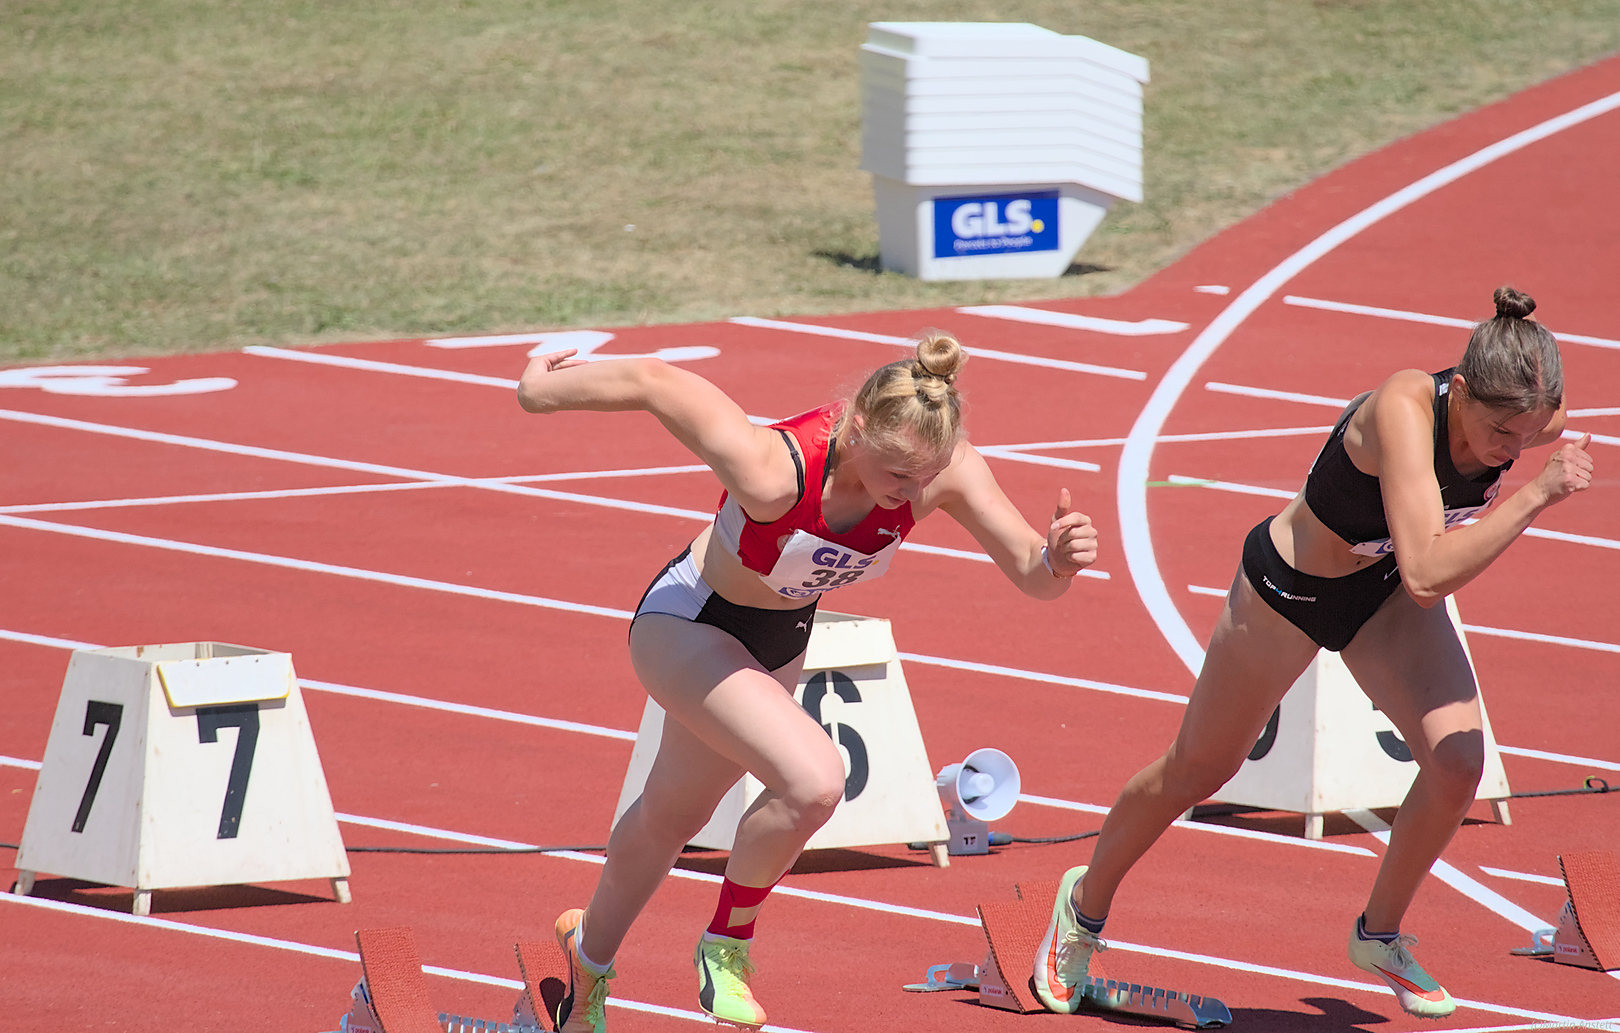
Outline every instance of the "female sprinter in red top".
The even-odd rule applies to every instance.
[[[630,631],[630,655],[641,683],[667,713],[661,744],[641,797],[622,816],[610,837],[605,866],[589,907],[563,913],[555,929],[570,962],[570,990],[555,1016],[565,1033],[600,1033],[612,961],[630,926],[689,841],[705,824],[724,795],[745,771],[766,787],[740,820],[714,917],[694,951],[701,1007],[717,1019],[757,1028],[767,1017],[751,993],[749,948],[758,909],[813,833],[827,821],[844,792],[844,762],[831,740],[793,699],[817,600],[821,592],[881,575],[914,522],[939,508],[968,530],[1016,587],[1036,599],[1055,599],[1096,555],[1096,531],[1063,490],[1045,533],[1031,529],[998,487],[986,463],[963,436],[955,379],[966,355],[951,335],[932,330],[918,337],[916,356],[877,369],[852,401],[834,403],[771,427],[756,427],[732,400],[700,376],[656,360],[578,361],[568,351],[533,358],[519,385],[519,401],[528,412],[647,410],[714,471],[726,490],[716,520],[655,578],[637,609]]]
[[[1034,972],[1038,995],[1051,1011],[1078,1011],[1087,968],[1120,881],[1174,819],[1219,789],[1239,768],[1279,701],[1321,648],[1338,651],[1363,690],[1403,735],[1420,770],[1401,807],[1367,905],[1349,936],[1350,961],[1386,981],[1407,1013],[1438,1018],[1455,1010],[1453,999],[1409,954],[1417,938],[1399,933],[1401,920],[1424,876],[1456,831],[1475,796],[1484,760],[1481,714],[1470,664],[1441,602],[1483,572],[1547,508],[1590,485],[1589,435],[1556,450],[1533,480],[1489,510],[1502,474],[1525,449],[1557,441],[1564,429],[1563,379],[1556,341],[1545,327],[1528,319],[1534,300],[1510,287],[1495,292],[1497,317],[1476,325],[1458,367],[1438,374],[1405,369],[1352,401],[1337,422],[1298,497],[1251,531],[1179,731],[1168,751],[1129,781],[1105,821],[1090,864],[1066,872]]]

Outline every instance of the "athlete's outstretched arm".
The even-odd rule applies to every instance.
[[[1060,490],[1054,515],[1044,535],[1030,526],[1001,490],[984,459],[972,446],[963,441],[949,467],[930,486],[931,501],[971,533],[1009,579],[1026,594],[1039,599],[1054,599],[1065,591],[1071,577],[1095,561],[1097,553],[1097,532],[1086,515],[1073,510],[1068,488]],[[1043,562],[1043,546],[1048,554]]]
[[[1528,527],[1542,510],[1589,486],[1593,467],[1586,449],[1591,437],[1561,446],[1549,458],[1535,478],[1470,524],[1446,533],[1441,495],[1434,473],[1432,382],[1425,373],[1410,377],[1403,372],[1381,387],[1375,400],[1373,450],[1378,466],[1387,522],[1405,588],[1420,605],[1430,607],[1476,578]],[[1523,443],[1525,447],[1556,439],[1562,428],[1561,409],[1539,432]]]
[[[793,505],[799,491],[796,469],[779,432],[751,424],[746,413],[722,391],[700,376],[657,359],[619,359],[587,363],[573,358],[573,349],[534,357],[519,380],[518,401],[527,412],[544,414],[565,411],[646,411],[657,417],[676,439],[709,466],[746,512],[758,519],[775,519]]]

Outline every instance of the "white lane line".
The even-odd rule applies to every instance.
[[[491,600],[628,620],[634,615],[631,611],[475,587],[453,583],[286,557],[70,525],[52,523],[19,517],[0,515],[0,525],[216,558],[221,558],[308,572],[334,575],[362,580]]]
[[[1288,401],[1336,408],[1341,410],[1349,404],[1350,399],[1342,399],[1318,395],[1223,383],[1211,381],[1205,384],[1206,389],[1214,392],[1225,393],[1248,397]]]
[[[1620,763],[1592,758],[1547,751],[1516,747],[1498,744],[1499,752],[1504,754],[1577,766],[1613,771],[1620,771]]]
[[[1529,932],[1534,932],[1547,926],[1546,922],[1462,872],[1444,860],[1437,859],[1430,869],[1430,874],[1507,920]],[[1363,827],[1387,847],[1391,835],[1390,826],[1380,817],[1367,809],[1346,809],[1342,813]]]
[[[1199,487],[1235,493],[1265,496],[1284,499],[1293,499],[1298,492],[1217,480],[1179,475],[1170,475],[1167,480],[1173,485]],[[1620,551],[1620,540],[1553,530],[1531,526],[1522,531],[1522,536]]]
[[[700,514],[696,511],[530,487],[498,479],[461,477],[389,465],[357,461],[117,426],[11,410],[0,409],[0,419],[222,453],[326,468],[341,469],[414,481],[424,481],[517,495],[588,504],[633,511],[712,519],[712,514]]]
[[[1147,945],[1110,940],[1109,948],[1288,979],[1314,984],[1386,994],[1392,993],[1387,987],[1314,974],[1306,972]],[[869,899],[822,893],[779,884],[773,893],[893,914],[973,927],[981,925],[978,918],[916,908]],[[360,819],[358,823],[415,832],[434,838],[463,841],[480,845],[533,848],[529,845],[394,822],[383,823],[378,819]],[[1463,999],[1457,999],[1460,1005],[1498,1013],[1523,1017],[1577,1023],[1584,1021],[1558,1015]],[[675,868],[670,876],[713,884],[721,881],[719,876]],[[601,865],[605,859],[597,855],[562,850],[546,855]],[[1375,856],[1372,851],[1338,844],[1312,843],[1317,847]],[[1211,831],[1221,827],[1177,821],[1177,825]],[[339,820],[349,821],[355,817],[339,814]],[[1303,845],[1308,841],[1286,841]]]
[[[975,446],[977,451],[983,456],[1017,462],[1090,472],[1100,472],[1101,466],[1092,462],[1026,454],[1017,447],[1011,448],[995,446]]]
[[[123,509],[182,504],[315,497],[433,489],[455,486],[442,482],[407,482],[290,489],[121,498],[72,502],[44,503],[0,506],[0,514],[44,513],[112,509]]]
[[[423,367],[310,351],[258,346],[249,346],[241,349],[244,354],[262,357],[375,372],[381,372],[476,385],[505,388],[515,391],[520,383],[516,379],[487,376],[429,367]]]
[[[1155,947],[1148,947],[1108,938],[1108,948],[1152,955],[1169,959],[1193,962],[1231,970],[1271,976],[1337,988],[1359,990],[1393,997],[1393,990],[1384,985],[1352,981],[1272,966],[1235,962],[1210,956]],[[1589,1020],[1457,997],[1453,998],[1459,1006],[1499,1014],[1542,1020],[1574,1027],[1592,1028]]]
[[[1131,380],[1146,380],[1146,373],[1142,371],[1013,353],[976,347],[963,347],[968,355],[1014,363]],[[764,329],[771,329],[832,338],[908,347],[915,345],[913,339],[824,326],[752,317],[732,317],[728,322]]]
[[[447,487],[462,487],[615,509],[638,513],[649,513],[705,522],[713,521],[714,513],[600,496],[529,487],[515,482],[531,477],[467,478],[408,468],[389,466],[183,436],[9,410],[0,409],[0,418],[105,435],[320,467],[344,469],[425,482]],[[902,542],[900,550],[963,558],[990,558],[982,554]],[[699,466],[656,468],[671,471],[708,468]],[[1107,578],[1103,571],[1089,576]]]
[[[1335,408],[1342,410],[1351,400],[1216,382],[1208,382],[1204,385],[1208,390],[1250,397],[1289,401]],[[1568,411],[1570,417],[1594,416],[1620,414],[1620,409],[1580,409]],[[1610,445],[1620,445],[1620,436],[1591,433],[1592,443]],[[1578,440],[1584,432],[1566,426],[1561,440]],[[1157,441],[1169,440],[1164,436],[1160,436]]]
[[[241,349],[246,355],[373,372],[379,372],[516,390],[519,385],[518,380],[465,373],[433,367],[426,367],[379,361],[318,352],[257,346],[251,346]],[[705,354],[685,354],[683,358],[703,358],[718,354],[717,350],[705,347],[669,349],[665,351]],[[779,421],[771,418],[748,415],[749,421],[757,425],[768,425]],[[598,356],[595,358],[637,358],[645,356],[622,355],[618,356]]]
[[[1620,1017],[1607,1019],[1542,1022],[1525,1024],[1471,1027],[1456,1029],[1448,1029],[1445,1033],[1518,1033],[1526,1031],[1576,1029],[1605,1031],[1612,1033],[1620,1029]]]
[[[0,506],[0,513],[63,512],[85,510],[228,501],[243,501],[336,495],[377,493],[455,487],[460,485],[446,481],[364,484],[292,489],[139,497],[90,501]],[[705,465],[690,465],[623,470],[575,472],[571,473],[511,476],[487,479],[503,483],[532,483],[607,478],[624,478],[693,472],[709,472]]]
[[[1208,587],[1189,584],[1187,587],[1189,592],[1193,594],[1215,597],[1224,599],[1228,593],[1227,589]]]
[[[1342,313],[1363,315],[1381,318],[1466,329],[1471,329],[1480,322],[1417,312],[1361,305],[1290,295],[1286,295],[1282,300],[1288,305]],[[1554,332],[1554,337],[1561,341],[1584,344],[1613,349],[1620,349],[1620,340]]]
[[[1481,865],[1479,869],[1483,872],[1497,877],[1560,887],[1565,887],[1564,879],[1485,866]]]
[[[189,934],[248,945],[264,947],[358,964],[361,958],[357,952],[330,948],[289,940],[213,928],[165,919],[131,915],[99,908],[29,896],[0,893],[0,902],[33,907],[91,918]],[[523,990],[523,983],[519,980],[462,970],[423,964],[422,971],[426,974],[513,990]],[[608,1005],[631,1011],[656,1014],[709,1024],[714,1020],[702,1013],[619,998],[608,998]],[[785,1033],[807,1033],[790,1027],[766,1025],[761,1030]]]
[[[897,656],[904,661],[1043,683],[1089,689],[1109,693],[1184,705],[1189,697],[1182,695],[1129,687],[1098,681],[1024,670],[996,665],[901,652]]]
[[[1179,333],[1189,328],[1189,323],[1153,318],[1128,321],[1009,305],[983,305],[957,308],[958,313],[988,318],[1096,332],[1110,335],[1130,337]]]
[[[1429,871],[1432,875],[1508,921],[1531,933],[1547,928],[1550,924],[1444,861],[1437,859]],[[1361,825],[1387,846],[1390,838],[1390,826],[1374,813],[1366,810],[1345,810],[1344,814]],[[1605,973],[1620,981],[1620,969]],[[1528,1015],[1525,1017],[1546,1017]]]
[[[1276,428],[1251,430],[1159,435],[1156,443],[1174,443],[1248,439],[1255,438],[1306,436],[1326,433],[1332,430],[1331,426],[1315,427]],[[1072,448],[1118,446],[1124,444],[1128,439],[1121,437],[1035,442],[995,446],[998,452],[1015,452]]]
[[[540,716],[405,694],[300,678],[299,683],[304,688],[335,694],[375,700],[469,716],[478,717],[634,742],[638,734],[634,731]]]
[[[1169,484],[1179,486],[1200,487],[1227,492],[1284,499],[1293,499],[1298,492],[1284,489],[1278,489],[1203,478],[1199,478],[1172,474],[1166,479]]]
[[[2,755],[0,755],[0,766],[16,767],[38,771],[42,769],[42,762]]]
[[[1353,845],[1298,838],[1231,826],[1177,819],[1171,823],[1174,827],[1258,841],[1278,845],[1295,846],[1363,856],[1376,856],[1372,851]],[[1021,793],[1018,798],[1020,802],[1106,816],[1109,807]]]
[[[1465,624],[1463,628],[1468,633],[1571,647],[1611,653],[1620,653],[1620,644],[1611,643],[1567,637]]]
[[[416,696],[300,678],[300,684],[312,689],[494,719],[633,741],[636,733],[629,730],[591,725]],[[1061,685],[1184,705],[1188,701],[1185,696],[1047,673],[911,653],[898,653],[900,659],[910,662],[1040,683]],[[1583,767],[1620,771],[1620,763],[1598,759],[1509,746],[1498,743],[1500,753]],[[101,645],[4,629],[0,629],[0,639],[60,649],[101,649]],[[1066,806],[1066,802],[1042,797],[1042,802],[1050,806]],[[1072,809],[1085,809],[1093,805],[1074,804]]]

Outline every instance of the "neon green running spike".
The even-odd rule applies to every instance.
[[[1381,977],[1394,992],[1398,1002],[1405,1011],[1417,1017],[1436,1019],[1450,1015],[1457,1006],[1450,994],[1422,969],[1408,951],[1419,942],[1415,936],[1403,934],[1388,943],[1375,939],[1362,939],[1354,927],[1349,938],[1348,956],[1357,967]]]
[[[582,909],[572,909],[563,913],[556,921],[555,930],[558,941],[568,962],[569,972],[569,985],[567,994],[558,1005],[555,1020],[558,1033],[606,1033],[605,1003],[609,993],[609,980],[617,975],[611,968],[605,974],[598,976],[582,963],[578,948],[580,923],[584,913]]]
[[[766,1023],[766,1014],[752,994],[749,983],[754,967],[749,958],[750,940],[704,934],[694,952],[694,963],[699,979],[699,1001],[703,1011],[718,1020],[756,1029]]]

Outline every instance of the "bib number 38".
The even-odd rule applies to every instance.
[[[876,560],[875,556],[859,556],[830,547],[823,547],[812,553],[811,560],[816,566],[812,571],[810,580],[802,582],[802,587],[808,589],[827,589],[845,586],[859,580]]]

